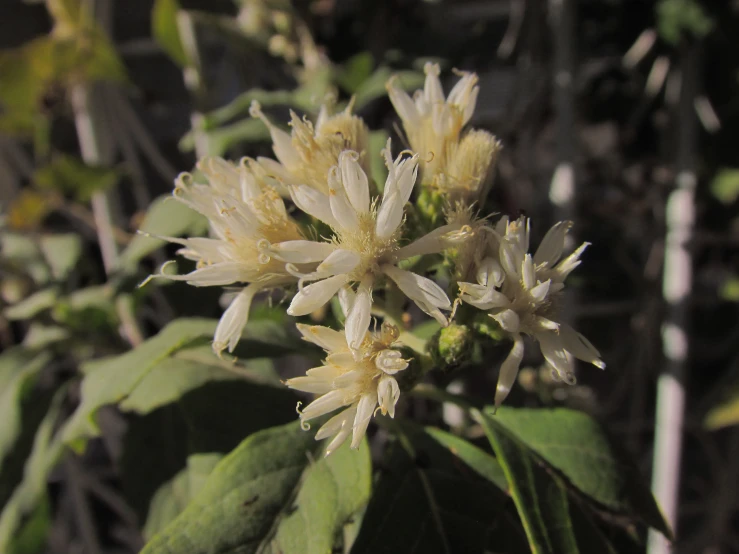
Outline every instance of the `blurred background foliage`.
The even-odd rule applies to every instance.
[[[259,305],[234,364],[214,357],[209,348],[221,293],[174,283],[136,287],[174,253],[153,236],[204,235],[207,222],[181,204],[167,200],[174,178],[203,156],[271,155],[267,129],[247,112],[256,99],[275,121],[287,121],[289,109],[313,118],[327,98],[340,109],[353,98],[355,111],[371,125],[373,151],[397,133],[384,82],[395,72],[409,91],[423,85],[423,61],[438,60],[447,79],[454,67],[479,73],[481,93],[472,125],[492,130],[504,143],[489,208],[499,213],[531,216],[538,239],[558,216],[548,194],[561,143],[554,94],[556,29],[544,2],[516,0],[181,0],[4,0],[0,6],[0,198],[2,207],[0,303],[0,553],[135,552],[160,531],[160,545],[199,518],[198,502],[229,489],[234,483],[205,477],[265,455],[247,435],[294,421],[296,397],[279,383],[319,357],[288,330],[284,312]],[[599,421],[636,462],[629,471],[646,476],[650,470],[656,380],[661,366],[660,328],[665,307],[660,290],[665,227],[665,201],[675,182],[679,61],[685,47],[695,48],[701,59],[694,112],[701,126],[693,154],[698,178],[695,231],[691,241],[694,281],[689,308],[690,356],[677,553],[739,551],[739,465],[739,325],[739,163],[736,146],[739,136],[739,3],[734,0],[593,0],[577,3],[573,56],[575,114],[569,131],[578,184],[575,214],[577,238],[593,243],[571,288],[570,315],[601,350],[609,370],[580,372],[574,388],[554,381],[538,359],[529,359],[509,402],[522,407],[574,407]],[[648,500],[593,491],[596,483],[578,483],[573,467],[532,446],[554,431],[535,415],[468,420],[434,396],[440,391],[464,392],[489,405],[505,347],[468,351],[447,334],[433,340],[435,361],[449,371],[430,378],[429,389],[405,400],[401,412],[430,427],[381,426],[360,464],[341,458],[306,472],[309,490],[326,491],[324,468],[335,475],[355,463],[351,498],[335,497],[328,530],[342,529],[334,551],[378,552],[377,536],[407,539],[424,551],[643,552],[645,525],[664,525]],[[586,522],[603,543],[568,544],[569,538],[525,535],[518,521],[536,515],[517,514],[494,456],[505,462],[504,452],[516,452],[521,467],[536,474],[525,494],[542,499],[541,481],[551,478],[544,515],[570,514],[579,530]],[[401,516],[423,503],[430,482],[438,493],[442,517],[402,522]],[[599,431],[583,422],[582,433],[562,439],[607,444]],[[298,442],[311,439],[294,426],[263,431]],[[496,546],[466,542],[452,551],[446,541],[485,536]],[[276,536],[282,552],[301,552],[285,532]],[[389,501],[401,486],[409,498],[407,506]],[[194,506],[179,526],[167,527],[186,506]],[[563,491],[574,482],[581,496],[574,503]],[[438,330],[420,327],[413,331],[423,341]],[[602,510],[596,525],[586,496]],[[366,514],[345,521],[365,502]],[[426,526],[446,529],[439,540]],[[464,429],[469,443],[448,432]],[[576,460],[597,467],[601,459]],[[250,499],[271,493],[255,489]]]

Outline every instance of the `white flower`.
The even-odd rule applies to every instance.
[[[589,244],[585,243],[562,260],[566,234],[571,226],[570,222],[560,222],[549,230],[533,257],[529,253],[529,220],[523,217],[511,222],[504,216],[494,229],[486,228],[490,238],[484,251],[487,255],[476,266],[476,283],[460,281],[460,300],[487,312],[512,339],[514,344],[501,368],[495,398],[496,405],[500,405],[508,394],[516,378],[524,353],[523,334],[529,335],[538,341],[543,356],[560,377],[569,382],[573,381],[573,356],[604,369],[605,365],[600,359],[600,354],[585,337],[566,324],[557,322],[558,298],[564,288],[564,280],[580,262],[579,257]]]
[[[422,183],[431,184],[436,176],[441,173],[446,163],[449,148],[458,142],[463,128],[470,119],[474,111],[479,90],[477,74],[465,72],[445,100],[439,77],[440,70],[437,64],[427,63],[424,68],[426,77],[424,89],[416,92],[413,99],[404,91],[398,87],[394,77],[388,81],[387,86],[389,97],[403,124],[411,149],[419,154],[422,168]]]
[[[326,457],[335,450],[352,434],[351,448],[358,448],[370,421],[378,406],[382,413],[394,417],[396,404],[401,393],[398,384],[393,376],[408,367],[408,360],[403,359],[400,352],[391,348],[399,333],[397,327],[385,323],[379,333],[365,333],[358,349],[350,348],[348,334],[320,326],[297,325],[305,339],[323,348],[327,353],[323,366],[308,370],[306,376],[287,380],[286,385],[293,389],[321,395],[300,412],[301,424],[307,429],[307,421],[341,408],[346,408],[330,419],[317,431],[316,440],[333,437],[326,450]]]
[[[326,195],[306,185],[290,187],[290,191],[294,202],[299,208],[330,226],[334,233],[333,239],[322,242],[302,240],[273,244],[270,255],[289,263],[321,262],[314,272],[300,276],[299,290],[288,309],[290,315],[297,316],[309,314],[326,303],[344,287],[357,282],[356,298],[347,317],[346,330],[350,345],[357,348],[369,327],[373,288],[378,278],[385,276],[391,280],[424,311],[446,326],[447,321],[440,309],[452,309],[446,293],[432,280],[397,267],[398,262],[413,256],[440,252],[446,247],[445,235],[456,228],[452,225],[444,226],[404,247],[399,247],[405,206],[411,194],[417,174],[417,156],[403,159],[402,155],[392,162],[389,141],[385,154],[389,172],[382,199],[371,200],[367,175],[359,164],[356,152],[346,151],[339,156],[339,165],[332,168],[328,177],[329,194]]]
[[[173,194],[175,198],[208,218],[211,232],[211,238],[182,238],[162,237],[169,241],[183,245],[178,254],[197,263],[196,270],[184,275],[171,275],[160,272],[159,276],[169,279],[186,281],[193,286],[220,286],[249,283],[235,297],[221,319],[215,333],[213,348],[218,353],[227,348],[232,352],[240,338],[247,321],[251,302],[255,294],[261,290],[295,283],[298,279],[285,270],[285,263],[271,257],[269,253],[272,243],[301,240],[302,236],[297,225],[287,214],[283,200],[275,190],[265,185],[263,171],[254,161],[245,158],[238,167],[220,158],[204,158],[197,166],[207,180],[207,184],[196,184],[192,175],[184,173],[177,178]]]
[[[263,113],[258,103],[254,102],[250,109],[251,116],[260,118],[269,129],[273,142],[273,150],[279,162],[266,158],[258,158],[259,162],[266,171],[283,186],[296,185],[307,185],[323,193],[328,194],[326,177],[331,167],[337,164],[340,153],[345,150],[352,150],[361,154],[363,159],[362,163],[366,163],[365,153],[368,142],[368,128],[361,118],[351,114],[352,102],[344,111],[334,115],[329,115],[327,107],[323,106],[320,111],[315,126],[308,120],[300,118],[291,110],[291,134],[276,127]],[[364,166],[365,173],[369,167]]]

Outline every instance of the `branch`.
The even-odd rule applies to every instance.
[[[692,238],[695,215],[694,194],[697,181],[694,158],[696,143],[696,125],[694,104],[699,76],[697,47],[685,44],[681,53],[681,90],[675,119],[678,126],[676,161],[677,176],[675,186],[667,199],[666,212],[666,233],[663,278],[663,297],[667,306],[662,328],[662,340],[665,363],[658,381],[655,432],[655,448],[653,462],[652,489],[669,524],[676,531],[678,520],[678,504],[685,398],[685,383],[687,378],[689,301],[692,285],[692,258],[688,248]],[[667,539],[654,531],[650,531],[648,549],[649,554],[667,554],[673,550]]]

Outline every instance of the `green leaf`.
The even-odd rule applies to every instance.
[[[10,546],[16,536],[16,532],[23,522],[24,518],[35,511],[40,502],[44,501],[46,493],[46,483],[48,475],[60,459],[64,449],[62,443],[53,435],[66,393],[66,386],[56,392],[50,408],[39,427],[35,436],[32,451],[25,464],[23,480],[15,490],[0,515],[0,552],[12,552]]]
[[[203,130],[207,137],[208,155],[222,156],[232,147],[242,143],[261,142],[270,139],[270,133],[266,126],[259,119],[245,119],[211,130]],[[195,148],[195,134],[191,131],[180,140],[178,147],[183,152],[192,152]]]
[[[437,428],[430,427],[426,427],[426,431],[431,437],[449,450],[451,454],[458,457],[480,475],[495,485],[503,491],[508,493],[508,485],[505,474],[497,460],[491,455],[466,440],[462,438]]]
[[[657,6],[657,26],[660,36],[670,44],[677,45],[686,33],[696,38],[701,38],[708,34],[714,27],[714,20],[707,15],[704,7],[696,0],[661,0]]]
[[[735,276],[732,276],[726,279],[725,279],[720,288],[719,292],[719,296],[724,300],[732,302],[739,302],[739,277]]]
[[[531,552],[535,554],[578,553],[579,551],[570,520],[566,490],[557,477],[547,475],[542,468],[538,467],[535,459],[520,442],[512,437],[499,425],[477,410],[472,410],[472,416],[482,425],[506,477],[523,525],[529,540]]]
[[[147,519],[143,529],[144,536],[148,539],[163,529],[181,513],[202,488],[207,478],[224,455],[219,453],[193,454],[187,460],[187,467],[181,471],[171,480],[162,485],[157,491],[152,500]]]
[[[349,94],[353,94],[371,75],[374,64],[373,55],[369,52],[361,52],[352,57],[344,63],[336,75],[336,79],[339,85],[343,87]]]
[[[47,284],[51,276],[47,264],[43,261],[40,250],[36,242],[29,237],[18,233],[8,232],[4,232],[0,234],[0,251],[2,251],[4,262],[17,271],[30,276],[37,285],[42,285]]]
[[[248,436],[262,429],[294,421],[297,396],[285,387],[269,387],[244,381],[216,380],[190,390],[171,403],[152,410],[153,404],[140,402],[137,411],[127,413],[127,430],[121,461],[123,490],[129,502],[140,516],[141,521],[145,521],[152,497],[160,486],[186,467],[187,458],[193,454],[230,452]],[[142,466],[147,468],[146,472],[139,471]],[[138,410],[147,412],[138,416]]]
[[[207,230],[207,219],[200,214],[175,199],[170,194],[158,198],[152,202],[141,225],[140,231],[155,236],[197,236],[205,234]],[[119,267],[129,270],[135,270],[140,260],[165,244],[163,240],[140,234],[135,236],[120,256]]]
[[[115,291],[110,285],[97,285],[76,290],[58,301],[52,311],[52,317],[58,322],[75,329],[84,329],[90,332],[96,332],[102,329],[110,329],[116,326],[118,318],[115,308]]]
[[[118,182],[121,176],[119,171],[108,168],[88,166],[78,158],[67,155],[56,155],[50,164],[37,170],[34,175],[34,181],[40,188],[67,194],[72,194],[81,202],[88,202],[95,193],[110,188]]]
[[[37,322],[31,322],[22,342],[22,346],[29,349],[39,349],[47,348],[56,343],[68,340],[71,336],[71,332],[66,328],[56,325],[47,325]]]
[[[20,347],[16,347],[3,353],[0,357],[0,423],[0,463],[4,460],[17,440],[22,428],[21,407],[23,400],[29,393],[38,374],[47,364],[51,358],[50,353],[42,353],[30,352]]]
[[[714,430],[739,424],[739,390],[735,388],[727,397],[716,406],[710,409],[705,418],[704,425],[709,429]]]
[[[58,299],[59,291],[56,287],[51,287],[46,289],[42,289],[34,293],[17,303],[4,309],[4,314],[7,319],[11,321],[17,321],[28,320],[53,307],[56,303]]]
[[[100,432],[95,419],[98,409],[105,405],[118,403],[124,400],[153,368],[177,351],[197,341],[210,340],[215,329],[216,322],[212,320],[194,318],[177,320],[166,327],[156,336],[146,341],[136,348],[121,356],[94,361],[84,365],[81,369],[85,375],[81,387],[82,401],[62,430],[63,442],[77,450],[81,450],[84,446],[86,438],[97,436]]]
[[[483,476],[468,466],[465,459],[440,441],[449,437],[436,429],[432,435],[415,425],[381,419],[397,437],[390,447],[365,514],[359,534],[351,550],[351,554],[371,554],[414,553],[435,554],[482,553],[498,528],[503,526],[507,541],[514,543],[523,536],[523,532],[507,522],[506,507],[511,501],[489,478],[492,474],[489,469],[482,470],[488,475]],[[504,552],[520,552],[518,548],[497,544],[493,551]],[[476,463],[482,461],[475,451],[468,457]]]
[[[413,71],[394,71],[384,65],[376,69],[372,75],[365,79],[355,92],[355,111],[359,111],[372,101],[387,95],[386,83],[391,76],[395,75],[397,79],[397,83],[400,88],[404,90],[410,90],[417,89],[423,86],[425,77],[421,72]]]
[[[252,361],[247,367],[219,359],[214,355],[210,346],[190,348],[182,350],[154,365],[122,402],[118,405],[122,411],[144,414],[176,401],[190,391],[198,388],[210,382],[221,381],[233,381],[247,379],[264,383],[279,384],[279,379],[275,379],[271,360]]]
[[[320,447],[311,434],[303,432],[297,422],[258,432],[247,439],[216,466],[200,492],[176,519],[145,546],[141,554],[167,554],[201,552],[239,552],[243,554],[262,552],[289,554],[323,554],[331,550],[336,536],[344,524],[368,499],[370,488],[370,469],[369,450],[364,442],[357,453],[343,446],[328,458],[311,462]]]
[[[567,409],[516,409],[503,407],[494,416],[490,410],[484,420],[489,428],[504,429],[529,448],[565,477],[571,485],[601,506],[617,513],[637,518],[669,537],[671,533],[649,489],[643,480],[635,464],[619,451],[598,423],[587,414]]]
[[[739,196],[739,169],[722,169],[717,174],[712,181],[710,187],[712,193],[718,200],[724,204],[729,205],[736,201]]]
[[[8,554],[40,554],[46,551],[47,541],[47,532],[52,520],[50,502],[47,496],[43,496],[29,515],[26,516],[18,531],[13,538],[12,542],[9,547]]]
[[[177,22],[177,13],[182,9],[177,0],[155,0],[151,15],[152,29],[152,35],[159,44],[175,63],[182,67],[189,65],[187,57],[180,38]]]
[[[378,130],[369,132],[368,156],[369,160],[370,172],[379,192],[383,192],[388,173],[381,151],[385,148],[389,135],[385,130]]]
[[[248,116],[250,106],[254,100],[264,107],[279,105],[291,106],[302,111],[312,111],[316,109],[315,100],[306,105],[301,105],[296,97],[296,92],[283,90],[267,91],[260,89],[251,89],[241,94],[229,103],[205,115],[205,130],[215,129],[234,119]],[[188,138],[187,137],[187,142],[195,139]]]
[[[53,278],[59,281],[65,279],[76,266],[82,253],[82,245],[80,236],[72,233],[63,234],[45,235],[40,238],[39,246],[42,253],[51,270]]]

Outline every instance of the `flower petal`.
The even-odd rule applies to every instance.
[[[261,284],[253,283],[246,287],[234,298],[229,306],[222,316],[217,326],[214,337],[213,346],[214,351],[218,354],[227,347],[229,352],[233,351],[241,337],[244,328],[248,320],[249,312],[252,300],[255,294],[262,288]]]
[[[534,255],[533,263],[537,266],[544,264],[547,267],[553,267],[561,257],[565,244],[566,236],[573,223],[569,221],[564,221],[558,223],[551,227],[542,240]]]
[[[325,260],[336,250],[336,246],[331,243],[310,241],[306,240],[293,240],[270,245],[270,253],[276,258],[282,261],[290,263],[306,263],[317,262]]]
[[[375,359],[375,366],[386,374],[393,375],[407,368],[409,364],[407,360],[403,359],[402,355],[398,350],[387,349],[380,352]]]
[[[348,404],[344,398],[344,391],[338,390],[334,390],[325,394],[312,402],[301,412],[301,421],[307,421],[333,411]]]
[[[367,176],[357,160],[358,156],[356,152],[350,151],[343,151],[339,157],[339,165],[341,173],[341,177],[346,195],[354,209],[358,213],[365,213],[369,212],[370,204],[369,185]]]
[[[436,307],[450,309],[452,304],[443,289],[433,281],[427,278],[405,270],[389,265],[382,265],[382,271],[395,282],[403,293],[413,300],[422,300],[423,302]]]
[[[343,191],[337,189],[329,188],[329,199],[331,212],[335,220],[339,225],[339,229],[346,231],[354,231],[358,229],[359,222],[356,210],[352,206]]]
[[[321,440],[336,434],[341,430],[347,428],[351,431],[353,421],[356,415],[357,406],[354,405],[334,416],[325,423],[317,432],[315,438],[317,440]]]
[[[316,273],[323,275],[336,275],[350,273],[361,261],[359,254],[350,250],[334,249],[316,269]],[[336,248],[333,245],[329,244],[332,248]]]
[[[296,326],[298,330],[302,335],[304,339],[317,345],[327,351],[339,351],[347,348],[347,342],[344,333],[329,328],[324,326],[313,326],[298,323]]]
[[[333,388],[331,380],[327,380],[316,376],[302,376],[300,377],[292,378],[285,381],[285,385],[292,389],[315,394],[325,394],[331,391]]]
[[[581,360],[592,364],[601,369],[605,369],[605,364],[600,358],[600,354],[588,339],[567,324],[560,324],[559,330],[560,336],[565,349],[571,353],[575,357]]]
[[[491,314],[491,317],[500,324],[501,328],[511,333],[519,333],[520,321],[518,314],[513,309],[506,309],[499,313],[495,314]]]
[[[287,310],[288,314],[294,316],[306,315],[314,311],[324,305],[334,296],[341,286],[345,284],[347,278],[343,275],[337,275],[312,284],[305,287],[296,294]]]
[[[328,196],[315,189],[306,185],[289,186],[290,195],[293,201],[300,210],[320,220],[333,228],[338,228],[339,226],[332,213],[329,198]]]
[[[377,397],[375,393],[367,393],[362,396],[359,401],[353,427],[353,432],[351,448],[356,449],[358,448],[364,436],[377,404]]]
[[[447,234],[458,230],[462,225],[454,223],[440,227],[396,251],[394,255],[394,259],[399,260],[403,260],[413,256],[432,254],[441,252],[449,246],[445,238]]]
[[[500,406],[509,393],[516,379],[524,353],[524,341],[521,335],[514,336],[514,343],[507,357],[501,366],[494,400],[496,408]]]
[[[399,88],[395,83],[395,78],[391,78],[388,82],[386,86],[389,98],[396,112],[403,122],[405,126],[413,128],[420,126],[420,118],[415,105],[413,101],[407,93]]]
[[[376,225],[376,235],[382,239],[390,237],[396,231],[402,220],[404,211],[404,206],[400,201],[397,191],[383,197],[377,216]]]
[[[346,340],[350,347],[358,354],[360,348],[369,329],[371,318],[372,292],[372,276],[367,279],[363,279],[358,288],[352,308],[349,312],[345,324]]]
[[[377,388],[377,401],[381,408],[383,414],[389,414],[391,418],[394,418],[395,412],[395,406],[400,396],[400,390],[397,382],[393,377],[385,376],[380,379]]]
[[[559,335],[553,331],[538,333],[534,336],[539,342],[542,354],[551,367],[565,380],[570,380],[573,372],[573,367],[572,360],[568,355],[563,341]]]

